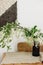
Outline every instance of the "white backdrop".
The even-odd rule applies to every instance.
[[[17,13],[18,11],[18,17],[17,15],[18,19],[19,23],[20,22],[22,26],[29,27],[33,27],[31,26],[37,25],[39,29],[41,29],[43,32],[43,0],[18,0],[17,6],[18,10]]]

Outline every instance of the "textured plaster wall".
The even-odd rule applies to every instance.
[[[0,16],[10,7],[18,0],[0,0]]]
[[[15,21],[17,18],[17,1],[15,0],[9,0],[11,1],[6,0],[2,0],[1,2],[0,0],[0,26],[2,26],[6,24],[8,22],[15,22]]]

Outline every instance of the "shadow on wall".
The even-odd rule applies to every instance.
[[[6,9],[6,12],[0,16],[0,26],[2,26],[6,24],[8,22],[14,22],[17,18],[17,2],[11,6],[7,11]]]

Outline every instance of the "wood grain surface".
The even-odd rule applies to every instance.
[[[31,64],[27,63],[23,63],[19,64],[1,64],[4,65],[43,65],[42,63],[29,63]]]
[[[18,47],[18,51],[21,52],[21,51],[28,52],[32,52],[32,49],[33,45],[30,45],[26,42],[19,42],[17,46]],[[40,52],[43,52],[43,45],[40,45]]]

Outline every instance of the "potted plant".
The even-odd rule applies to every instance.
[[[28,42],[28,43],[33,43],[32,55],[35,56],[39,56],[40,55],[39,51],[40,53],[40,48],[39,44],[40,46],[38,38],[39,39],[41,39],[43,37],[43,33],[39,32],[41,31],[37,29],[37,26],[34,26],[34,27],[30,29],[26,28],[24,28],[24,34],[26,35],[24,35]],[[29,42],[30,40],[31,42]],[[29,40],[29,38],[30,38],[30,39]],[[31,39],[32,39],[32,40],[31,41]],[[34,42],[32,42],[32,41],[33,41]]]
[[[3,48],[7,47],[7,52],[10,48],[11,50],[11,47],[9,43],[11,43],[12,40],[11,35],[12,31],[13,33],[12,28],[14,31],[14,32],[18,30],[19,30],[19,23],[16,21],[11,23],[7,22],[5,26],[4,24],[3,27],[0,27],[0,47]]]
[[[43,33],[39,32],[41,31],[37,29],[37,26],[32,27],[31,29],[22,27],[22,26],[19,25],[21,24],[16,21],[15,22],[9,23],[8,23],[2,27],[0,27],[0,31],[2,34],[1,36],[0,34],[1,39],[0,37],[0,47],[5,48],[3,47],[7,47],[7,49],[8,51],[11,47],[8,43],[12,41],[12,38],[11,40],[10,36],[12,32],[12,28],[13,29],[15,33],[16,30],[17,34],[15,35],[18,35],[19,38],[21,31],[23,33],[22,37],[23,36],[26,38],[27,42],[32,44],[32,42],[34,46],[32,46],[38,48],[38,54],[39,52],[39,43],[38,39],[42,39],[43,37]],[[32,53],[33,55],[35,54],[33,54],[34,52],[34,48],[33,47],[33,52],[32,50],[33,53]],[[19,32],[19,33],[18,34],[18,32]],[[7,44],[8,44],[8,45],[7,46]],[[37,54],[37,56],[38,56],[38,55]]]

